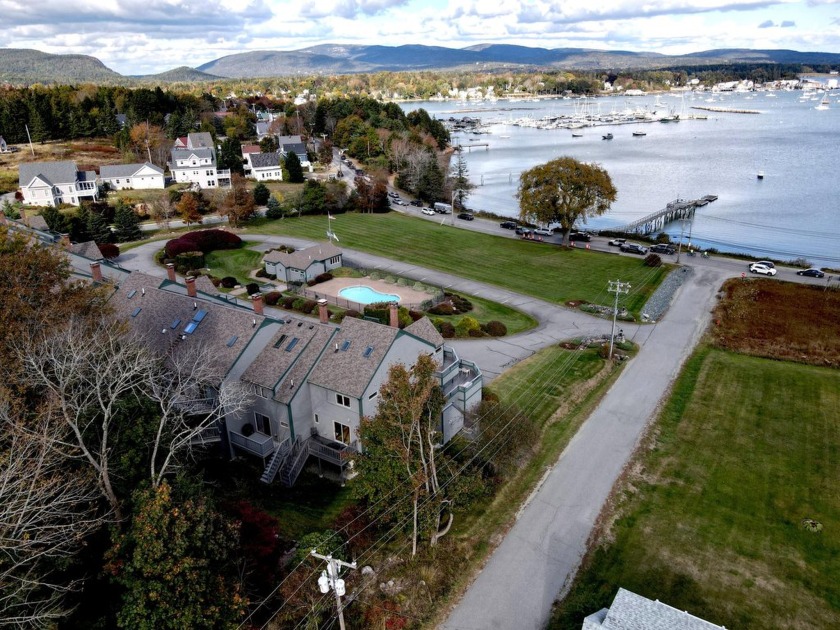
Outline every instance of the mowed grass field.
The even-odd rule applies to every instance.
[[[551,628],[580,628],[583,617],[609,605],[620,586],[729,628],[840,628],[840,408],[840,369],[806,364],[807,346],[796,345],[801,329],[816,340],[829,336],[837,321],[830,302],[813,303],[809,328],[788,320],[778,312],[794,312],[813,297],[810,287],[783,289],[790,303],[755,299],[763,284],[736,289],[735,304],[725,297],[709,342],[696,351],[685,367],[661,415],[603,517],[596,543],[569,593],[555,613]],[[760,350],[772,358],[748,356],[712,344],[717,341],[735,338],[734,329],[744,349]],[[797,362],[776,360],[776,349],[793,343],[797,349]],[[766,320],[778,322],[771,349],[766,343]],[[820,362],[837,358],[817,345]],[[809,531],[805,519],[819,522],[820,532]]]
[[[667,267],[653,268],[645,267],[641,258],[624,257],[579,249],[565,250],[553,245],[530,242],[484,234],[394,213],[380,214],[340,214],[330,225],[339,237],[341,247],[361,250],[393,259],[440,270],[498,286],[558,303],[574,300],[583,300],[600,304],[610,304],[612,299],[607,291],[608,281],[619,279],[632,285],[631,291],[621,302],[631,312],[638,313],[651,293],[668,272]],[[258,220],[248,226],[251,232],[294,236],[326,241],[327,218],[323,216],[274,220]]]

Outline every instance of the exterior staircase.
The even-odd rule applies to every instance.
[[[288,440],[285,440],[274,452],[260,479],[262,483],[268,484],[272,483],[281,467],[282,467],[294,446],[290,449]]]
[[[297,439],[294,443],[280,471],[280,475],[281,483],[286,487],[292,487],[296,481],[308,458],[309,452],[308,440],[303,440]]]

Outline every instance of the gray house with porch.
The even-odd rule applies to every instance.
[[[447,401],[440,420],[441,443],[445,443],[463,427],[465,413],[481,400],[482,374],[475,364],[460,359],[425,317],[403,329],[348,317],[340,325],[329,323],[326,301],[319,302],[319,318],[308,318],[277,311],[275,316],[265,314],[261,296],[255,296],[252,305],[232,304],[223,297],[198,290],[194,278],[181,285],[170,266],[167,281],[136,272],[120,277],[110,300],[112,307],[160,354],[176,352],[193,344],[210,345],[219,377],[216,392],[226,381],[244,384],[252,395],[245,410],[227,415],[221,426],[201,441],[221,443],[231,456],[244,455],[262,458],[264,468],[261,480],[269,484],[278,477],[284,485],[293,486],[310,455],[337,467],[343,475],[348,474],[353,456],[363,448],[358,434],[361,417],[374,415],[379,401],[379,391],[393,364],[413,365],[422,352],[432,356],[440,367],[438,374]],[[397,321],[394,303],[391,322]]]
[[[290,253],[279,251],[273,251],[266,254],[263,259],[266,273],[288,283],[292,282],[303,283],[313,279],[320,274],[342,266],[342,253],[340,249],[331,243],[316,245]]]

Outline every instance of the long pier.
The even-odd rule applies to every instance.
[[[665,208],[620,227],[610,228],[611,231],[647,235],[662,230],[666,224],[677,220],[693,218],[696,209],[716,200],[718,197],[714,195],[707,195],[699,199],[691,200],[677,199],[667,204]]]

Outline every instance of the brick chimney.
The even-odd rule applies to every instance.
[[[91,262],[90,267],[93,281],[99,283],[103,281],[103,276],[100,268],[100,264],[97,262]]]
[[[66,233],[62,233],[60,242],[62,247],[66,250],[69,251],[71,248],[70,234]]]
[[[195,298],[197,294],[195,284],[195,277],[186,277],[185,280],[187,291],[188,296]]]
[[[252,300],[254,313],[260,315],[264,314],[263,296],[259,293],[252,295],[251,298]]]
[[[329,313],[327,305],[328,304],[326,299],[319,299],[317,303],[318,305],[319,318],[320,322],[325,324],[328,323],[329,317]]]
[[[398,308],[398,304],[395,302],[391,302],[389,305],[389,322],[391,327],[399,328]]]
[[[168,280],[172,282],[177,282],[176,274],[174,268],[174,263],[166,263]]]

